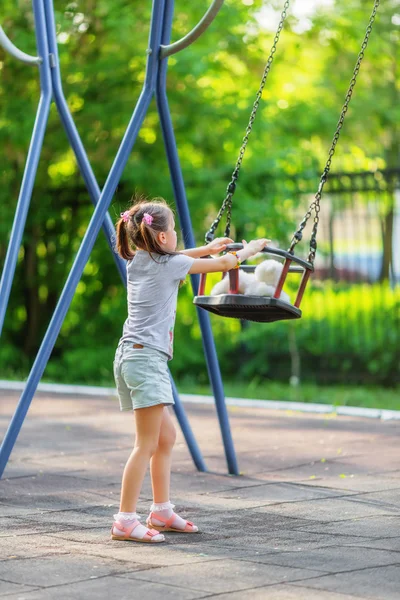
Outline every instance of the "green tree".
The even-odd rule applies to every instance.
[[[371,8],[362,0],[337,0],[333,6],[318,9],[305,29],[295,16],[288,16],[243,164],[233,209],[233,233],[239,236],[268,235],[286,245],[293,230],[301,189],[316,189]],[[216,214],[229,181],[274,34],[264,27],[260,14],[266,4],[279,13],[279,2],[228,0],[207,33],[192,46],[169,60],[168,94],[195,233],[199,243]],[[132,3],[127,0],[55,0],[57,31],[65,94],[100,186],[104,183],[141,89],[144,75],[151,2]],[[4,370],[26,369],[37,350],[93,210],[58,117],[52,108],[6,321],[1,360]],[[390,0],[381,6],[333,165],[334,170],[361,170],[396,166],[399,152],[399,19],[396,0]],[[48,373],[60,377],[59,361],[80,366],[83,373],[106,374],[125,314],[126,299],[107,245],[100,235],[62,330]],[[0,183],[0,265],[4,259],[39,95],[38,70],[19,63],[0,50]],[[134,191],[173,199],[156,107],[151,106],[109,210],[113,219],[127,206]],[[30,54],[36,54],[31,3],[27,0],[3,0],[3,27],[15,44]],[[173,40],[183,36],[200,19],[207,6],[178,0],[175,9]],[[185,318],[200,357],[201,347],[194,312],[189,298]],[[236,325],[225,325],[216,329],[221,337]],[[96,344],[95,356],[87,352]],[[306,208],[306,198],[299,202]]]

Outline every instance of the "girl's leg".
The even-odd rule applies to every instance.
[[[145,408],[135,410],[136,439],[134,448],[127,462],[123,472],[120,507],[120,512],[131,513],[136,512],[136,506],[150,459],[155,453],[158,446],[164,406],[162,404],[151,407]]]
[[[163,404],[147,408],[139,409],[135,411],[136,435],[135,446],[127,462],[123,473],[121,493],[120,512],[114,516],[115,520],[112,530],[112,539],[127,539],[135,541],[158,542],[166,541],[164,536],[148,530],[148,528],[138,522],[138,518],[136,514],[136,506],[144,478],[151,456],[155,453],[158,443],[163,413]]]
[[[153,496],[154,503],[161,504],[169,501],[170,493],[170,478],[173,447],[176,439],[176,430],[170,414],[168,408],[164,407],[157,448],[151,459],[150,465]]]
[[[173,512],[174,505],[170,503],[170,478],[171,470],[172,452],[176,437],[176,431],[169,410],[165,406],[163,415],[157,449],[153,455],[150,462],[153,494],[153,504],[151,508],[150,519],[153,526],[163,526],[166,520],[171,519],[173,515],[172,527],[178,530],[189,532],[197,532],[198,528],[180,517]],[[161,516],[161,520],[156,518]]]

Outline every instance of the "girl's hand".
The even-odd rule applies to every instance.
[[[232,239],[225,237],[227,238],[217,238],[213,240],[213,241],[206,245],[206,247],[208,254],[212,255],[217,254],[221,252],[226,249],[227,244],[233,243]]]
[[[253,240],[248,243],[244,240],[242,240],[243,245],[243,249],[238,252],[238,256],[239,256],[241,260],[245,260],[257,254],[263,250],[263,249],[271,240],[263,238],[257,240]]]
[[[247,249],[252,251],[255,254],[262,251],[264,248],[271,240],[270,240],[263,238],[261,239],[253,240],[248,243],[247,245]]]

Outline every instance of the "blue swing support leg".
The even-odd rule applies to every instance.
[[[15,214],[0,284],[0,337],[2,331],[8,302],[18,258],[18,254],[22,239],[39,161],[52,98],[52,90],[51,79],[49,74],[48,51],[45,22],[43,13],[40,9],[40,0],[33,0],[33,8],[35,21],[36,41],[40,59],[32,57],[31,64],[39,66],[39,72],[41,92],[31,139]],[[18,49],[12,46],[14,56],[21,59]],[[8,40],[2,30],[2,37]]]
[[[42,0],[44,8],[46,20],[46,27],[49,51],[51,58],[51,67],[50,71],[52,82],[53,97],[62,123],[72,149],[73,149],[77,163],[93,204],[95,207],[99,199],[101,191],[99,187],[78,132],[72,117],[63,91],[61,77],[56,36],[56,27],[52,0]],[[105,235],[124,285],[126,286],[126,265],[124,260],[114,251],[115,229],[111,218],[107,211],[105,219],[102,225]]]
[[[207,472],[207,468],[198,445],[192,431],[187,417],[181,402],[177,388],[170,373],[170,377],[175,405],[173,407],[175,415],[177,419],[194,463],[199,472]]]
[[[28,156],[24,178],[27,182],[20,195],[20,216],[13,221],[20,225],[10,251],[11,258],[7,267],[8,294],[2,295],[1,300],[5,312],[25,223],[51,101],[53,93],[60,116],[95,208],[87,230],[30,373],[25,387],[0,449],[0,478],[3,473],[39,382],[50,356],[78,284],[100,229],[103,226],[109,245],[112,249],[115,231],[107,211],[153,96],[156,91],[166,148],[185,245],[194,246],[194,241],[190,219],[165,91],[166,61],[162,77],[158,77],[159,71],[161,42],[169,39],[172,20],[173,2],[167,1],[168,26],[164,25],[166,0],[154,0],[150,32],[149,49],[144,86],[110,171],[102,192],[97,183],[63,94],[59,68],[52,0],[32,0],[40,59],[36,62],[40,64],[42,93],[32,144],[33,150]],[[208,315],[200,310],[199,315],[209,373],[213,386],[230,474],[238,474],[235,455],[223,393],[222,382]],[[206,467],[182,406],[174,382],[172,382],[175,401],[175,412],[195,464],[199,470],[205,471]],[[116,263],[124,283],[126,284],[125,263],[117,257]],[[212,8],[216,9],[224,0],[214,0]]]

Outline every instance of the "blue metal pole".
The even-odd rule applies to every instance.
[[[195,247],[195,243],[182,175],[167,98],[166,87],[167,59],[163,59],[160,66],[156,91],[157,102],[168,161],[185,247]],[[238,475],[239,473],[230,427],[219,364],[208,313],[201,309],[197,309],[201,330],[209,377],[212,385],[228,468],[230,474]],[[162,40],[163,45],[169,44],[173,13],[173,0],[166,0],[166,7]],[[197,294],[199,275],[192,275],[191,280],[193,291]]]
[[[191,455],[197,469],[202,472],[207,472],[207,468],[196,440],[194,436],[182,404],[175,384],[171,375],[170,376],[175,404],[173,407],[175,414],[179,423]]]
[[[47,43],[45,32],[45,19],[40,0],[33,0],[33,7],[36,29],[36,38],[38,53],[42,60],[39,66],[41,93],[31,140],[16,210],[0,284],[0,337],[3,325],[17,262],[19,250],[28,212],[46,127],[52,96],[52,92]]]
[[[144,87],[136,106],[125,134],[98,202],[62,293],[28,378],[26,387],[21,397],[0,449],[0,478],[4,470],[30,405],[33,396],[36,390],[53,348],[72,299],[104,219],[113,195],[123,171],[154,92],[158,70],[158,50],[160,45],[163,5],[164,0],[153,0],[153,15],[150,33],[150,49],[157,49],[148,56]]]
[[[56,28],[53,4],[53,0],[44,0],[49,51],[51,58],[51,74],[54,98],[61,120],[74,153],[81,173],[84,180],[92,201],[95,207],[100,196],[100,189],[98,185],[70,111],[63,91],[60,71],[56,33]],[[107,211],[105,220],[103,224],[103,229],[114,259],[123,282],[126,286],[126,263],[115,251],[115,229],[111,218]]]

